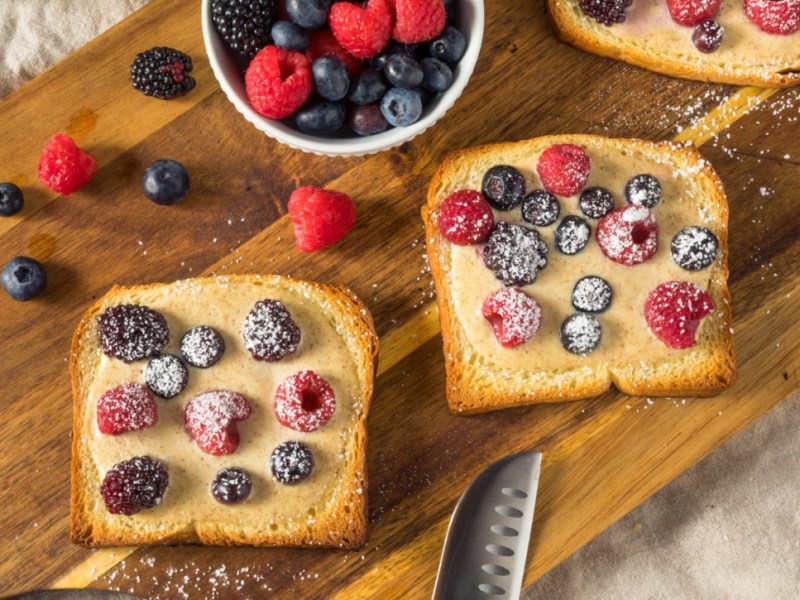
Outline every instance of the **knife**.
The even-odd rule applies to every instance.
[[[1,600],[141,600],[137,597],[126,593],[116,592],[86,588],[88,589],[58,590],[36,590],[2,598]]]
[[[447,531],[432,600],[519,600],[532,524],[541,463],[541,452],[524,452],[497,461],[480,473],[461,496],[455,508]]]

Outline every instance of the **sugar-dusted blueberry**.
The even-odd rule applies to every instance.
[[[100,493],[103,498],[108,511],[113,514],[132,515],[146,508],[151,508],[161,503],[164,494],[169,482],[169,477],[166,463],[148,456],[137,456],[116,464],[105,473],[100,489]]]
[[[525,196],[522,204],[521,213],[523,220],[537,226],[543,227],[551,225],[557,220],[560,213],[560,204],[555,195],[543,189],[536,189]]]
[[[298,441],[286,441],[278,445],[272,452],[269,458],[269,466],[274,479],[280,483],[289,485],[300,483],[309,477],[314,467],[314,460],[312,451],[308,446]]]
[[[389,88],[382,72],[375,69],[365,69],[353,76],[349,89],[348,100],[354,104],[359,105],[366,105],[375,103],[379,101]]]
[[[625,200],[630,204],[635,204],[649,208],[653,208],[661,199],[662,189],[660,183],[656,177],[648,174],[639,174],[630,179],[625,186],[624,193]]]
[[[299,52],[305,52],[308,47],[309,39],[307,32],[296,24],[290,21],[278,21],[272,26],[271,35],[275,46],[282,48]]]
[[[583,218],[573,215],[567,215],[558,226],[555,233],[555,245],[560,252],[567,255],[572,255],[576,254],[585,248],[591,237],[591,228],[587,222]]]
[[[19,256],[11,259],[4,267],[0,276],[0,282],[3,288],[15,301],[28,301],[42,294],[47,286],[47,277],[43,265],[38,261],[32,258]]]
[[[539,271],[546,267],[548,247],[537,231],[521,226],[501,221],[495,227],[488,239],[482,253],[483,262],[505,286],[523,286],[531,284],[535,281]]]
[[[246,318],[243,329],[243,336],[246,348],[255,359],[270,362],[277,362],[295,351],[300,343],[301,335],[300,329],[285,306],[278,300],[267,299],[257,302]]]
[[[343,99],[347,94],[350,82],[347,68],[343,61],[337,57],[332,55],[326,55],[315,60],[312,65],[312,77],[315,91],[323,98],[327,100],[335,101]]]
[[[436,38],[430,42],[428,47],[430,56],[443,61],[449,64],[454,65],[460,61],[466,49],[466,40],[463,34],[456,28],[448,24],[441,34]]]
[[[154,394],[164,399],[170,399],[181,393],[188,383],[188,369],[179,357],[169,354],[162,354],[151,359],[146,367],[144,375],[146,384]]]
[[[9,182],[2,182],[0,185],[0,216],[11,216],[18,213],[22,210],[24,203],[23,193],[19,187],[13,183]]]
[[[389,125],[381,110],[379,103],[360,106],[354,106],[350,111],[348,120],[350,127],[357,135],[364,136],[374,135],[385,131]]]
[[[331,0],[286,0],[285,5],[286,12],[293,23],[305,29],[318,29],[326,25],[328,18],[328,14],[331,4]]]
[[[180,351],[183,358],[189,365],[199,368],[207,368],[217,363],[225,351],[224,338],[217,330],[209,326],[197,326],[185,333],[180,342]]]
[[[344,103],[323,100],[309,103],[300,108],[295,114],[295,123],[299,130],[305,133],[315,135],[335,132],[345,124],[347,113]]]
[[[423,106],[420,94],[416,93],[415,91],[401,88],[392,88],[386,93],[381,101],[381,111],[388,122],[392,125],[398,127],[404,127],[409,126],[418,121],[422,113]]]
[[[482,181],[482,192],[490,204],[498,210],[508,211],[520,204],[524,198],[526,186],[525,178],[519,170],[509,165],[496,165],[487,170]]]
[[[453,79],[453,75],[452,71],[448,65],[442,61],[432,58],[423,58],[420,62],[423,72],[422,87],[434,92],[442,92],[446,90],[451,86]]]
[[[579,206],[581,210],[587,217],[595,219],[600,219],[614,209],[615,202],[613,196],[606,188],[596,186],[587,188],[581,192],[579,199]]]
[[[562,323],[560,330],[560,337],[563,347],[572,354],[581,355],[587,355],[594,351],[598,346],[601,340],[602,332],[600,324],[595,316],[587,313],[575,313],[566,318]]]
[[[144,359],[158,354],[169,341],[169,330],[166,320],[162,314],[145,306],[126,304],[108,307],[98,318],[100,338],[104,353],[109,356],[128,362]]]
[[[424,74],[421,64],[413,57],[404,53],[397,53],[388,58],[384,67],[384,73],[389,83],[399,88],[412,89],[420,85],[423,80]]]
[[[226,467],[217,473],[211,485],[211,491],[214,498],[219,502],[225,504],[235,504],[244,501],[249,497],[252,490],[252,482],[250,477],[247,472],[240,468],[236,467]]]
[[[610,284],[604,279],[598,276],[590,275],[581,278],[576,284],[572,293],[572,304],[576,310],[583,312],[596,313],[604,312],[609,308],[613,294]]]
[[[690,226],[683,229],[674,236],[670,245],[671,254],[673,259],[681,268],[691,271],[698,271],[706,268],[716,259],[719,249],[719,240],[713,232],[703,226]]]
[[[713,53],[720,47],[724,34],[724,28],[716,21],[712,19],[705,19],[696,26],[692,35],[692,42],[696,49],[704,53]]]
[[[142,181],[142,185],[145,196],[156,204],[163,205],[174,205],[183,200],[189,192],[189,174],[183,165],[176,161],[167,159],[162,159],[153,163],[146,168]]]

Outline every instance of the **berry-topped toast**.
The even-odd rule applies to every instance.
[[[172,543],[360,547],[366,536],[366,420],[372,393],[377,341],[370,313],[349,290],[275,276],[250,275],[192,279],[166,284],[114,288],[89,309],[74,335],[70,360],[74,399],[74,424],[71,531],[73,541],[92,546]]]
[[[548,10],[560,39],[586,51],[621,60],[671,76],[730,84],[778,87],[797,85],[800,81],[800,0],[547,0]]]
[[[452,411],[467,413],[533,403],[565,401],[597,396],[613,385],[626,394],[653,396],[712,396],[733,383],[736,379],[727,275],[727,203],[720,181],[710,165],[692,147],[582,135],[565,135],[473,148],[449,154],[433,178],[423,212],[428,253],[437,293],[447,373],[447,398]]]

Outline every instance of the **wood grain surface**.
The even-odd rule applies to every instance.
[[[367,158],[323,158],[291,150],[256,132],[228,103],[211,74],[200,35],[199,2],[156,0],[0,103],[6,134],[0,149],[0,178],[23,186],[27,205],[21,215],[0,220],[0,260],[27,254],[45,262],[50,282],[43,298],[21,305],[0,293],[3,395],[0,401],[0,544],[0,594],[47,586],[117,588],[151,598],[263,597],[268,590],[277,598],[429,598],[449,515],[464,486],[488,463],[510,453],[535,447],[545,455],[525,583],[530,583],[798,388],[800,325],[796,317],[800,228],[795,200],[800,184],[800,99],[796,90],[771,91],[675,80],[581,52],[556,41],[540,1],[488,2],[484,44],[475,73],[464,95],[436,127],[398,149]],[[71,402],[66,360],[70,337],[84,309],[114,283],[132,284],[227,272],[280,273],[350,286],[371,308],[382,340],[379,373],[369,424],[370,524],[368,545],[361,551],[185,547],[84,549],[68,543]],[[446,407],[441,343],[419,212],[430,177],[444,152],[476,144],[570,131],[695,142],[721,175],[731,204],[731,279],[740,383],[715,399],[634,399],[611,392],[591,401],[508,410],[474,417],[451,416]],[[285,205],[293,188],[301,184],[337,188],[357,200],[359,218],[355,231],[341,244],[310,256],[295,251]],[[165,102],[143,97],[128,86],[127,69],[135,53],[159,44],[176,47],[195,57],[197,88],[181,100]],[[56,131],[65,131],[98,157],[100,172],[85,189],[69,197],[58,197],[35,180],[38,152]],[[169,157],[186,164],[193,182],[190,197],[177,207],[157,207],[142,196],[139,179],[146,164]]]

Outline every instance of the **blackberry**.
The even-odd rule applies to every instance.
[[[676,264],[687,271],[697,271],[707,268],[715,259],[719,250],[719,240],[713,232],[703,226],[690,226],[683,229],[674,236],[670,245],[671,254]]]
[[[301,331],[286,308],[280,301],[270,299],[257,302],[246,318],[243,329],[243,335],[246,349],[250,352],[255,359],[270,362],[276,362],[295,351],[300,343]]]
[[[555,233],[555,245],[560,252],[567,255],[572,255],[576,254],[585,248],[591,236],[591,228],[585,220],[579,217],[572,215],[567,215],[558,226]]]
[[[104,353],[111,357],[130,362],[156,355],[169,342],[169,329],[166,321],[162,314],[145,306],[125,304],[107,308],[98,318],[100,338]]]
[[[295,441],[287,441],[280,444],[274,449],[269,458],[269,464],[271,472],[276,481],[285,484],[295,484],[301,482],[309,477],[314,467],[313,455],[310,448],[301,442]]]
[[[208,368],[215,364],[222,356],[225,351],[224,339],[218,331],[208,326],[198,326],[188,331],[182,338],[180,344],[180,351],[183,358],[189,365],[199,368]]]
[[[525,179],[521,172],[515,168],[507,165],[498,165],[490,168],[485,174],[482,181],[482,192],[490,204],[497,210],[508,211],[521,203],[525,194],[526,184]]]
[[[177,50],[166,47],[156,47],[137,55],[130,69],[130,78],[133,87],[146,95],[167,100],[182,96],[195,87],[196,80],[187,74],[193,70],[192,59],[187,55]]]
[[[551,193],[542,189],[536,189],[531,192],[524,198],[521,210],[522,219],[534,225],[543,227],[548,226],[556,221],[560,213],[560,205],[556,197]]]
[[[138,456],[116,464],[105,474],[100,490],[108,511],[114,514],[132,515],[144,508],[149,508],[160,504],[169,482],[167,467],[162,461],[146,456]]]
[[[251,59],[263,48],[271,43],[271,29],[278,19],[278,0],[212,0],[211,7],[211,15],[216,28],[229,47],[244,58]]]
[[[606,280],[598,276],[590,276],[582,277],[576,284],[572,293],[572,304],[579,311],[593,313],[598,313],[606,311],[610,305],[613,294],[612,289]]]
[[[493,271],[496,278],[506,286],[524,286],[533,283],[536,279],[538,271],[546,267],[547,263],[547,246],[537,231],[522,226],[510,224],[506,222],[499,222],[490,235],[482,253],[483,261],[486,267]]]
[[[152,358],[145,369],[145,381],[149,389],[156,395],[164,399],[170,399],[181,393],[185,388],[188,382],[188,369],[179,357],[169,354],[164,354]]]
[[[616,23],[621,23],[625,21],[625,9],[632,5],[632,0],[579,0],[579,5],[585,14],[603,25],[610,26]]]
[[[227,467],[218,472],[211,486],[211,491],[214,498],[221,503],[226,504],[234,504],[246,500],[250,495],[252,488],[252,484],[250,476],[242,469],[235,467]]]
[[[585,189],[580,195],[579,200],[579,206],[582,212],[588,217],[598,220],[613,210],[615,205],[613,196],[607,189],[598,186]]]

